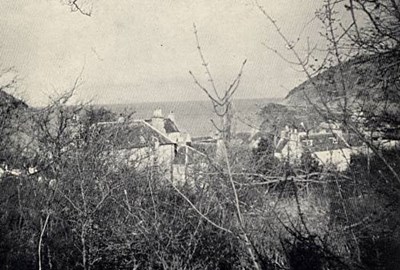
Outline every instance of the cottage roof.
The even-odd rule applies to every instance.
[[[301,140],[302,146],[312,152],[327,151],[341,149],[349,147],[349,145],[345,142],[343,138],[334,133],[316,133],[312,134],[308,134],[308,135],[301,138]],[[306,143],[309,142],[311,143]]]
[[[176,132],[180,132],[178,128],[174,122],[169,118],[163,118],[164,123],[164,127],[165,131],[167,134]],[[151,124],[152,120],[150,119],[146,119],[145,122],[149,124]]]
[[[98,138],[106,143],[111,145],[115,149],[122,149],[141,148],[151,146],[156,144],[163,145],[176,144],[167,137],[159,131],[146,122],[142,120],[134,120],[136,121],[122,123],[120,122],[103,122],[96,124],[94,129]]]
[[[305,136],[301,136],[300,139],[301,147],[306,150],[313,152],[327,151],[341,149],[350,147],[348,143],[346,142],[344,138],[335,133],[311,133]],[[282,138],[278,143],[275,151],[280,154],[289,141],[289,138]]]
[[[328,130],[335,130],[340,129],[340,125],[337,123],[333,123],[323,122],[319,124],[319,128],[325,129]]]

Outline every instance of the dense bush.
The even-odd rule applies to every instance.
[[[257,150],[245,152],[246,158],[240,159],[240,152],[232,148],[232,180],[235,184],[243,221],[240,223],[229,175],[221,166],[212,166],[206,174],[194,175],[195,185],[178,186],[180,194],[157,168],[149,167],[144,170],[136,170],[123,164],[113,164],[102,153],[109,150],[107,145],[98,140],[96,132],[88,134],[90,120],[82,119],[78,129],[72,113],[58,110],[52,118],[62,129],[51,129],[46,117],[39,118],[37,136],[39,153],[23,163],[36,165],[38,171],[31,174],[22,166],[20,175],[5,174],[0,179],[0,269],[35,269],[41,264],[41,269],[252,269],[254,264],[247,249],[251,248],[261,269],[394,269],[398,264],[400,239],[399,218],[400,187],[384,160],[399,173],[400,158],[398,150],[382,151],[380,156],[360,156],[353,159],[350,168],[343,174],[317,166],[310,155],[305,156],[296,168],[273,159],[270,140],[263,140]],[[299,180],[299,172],[306,177]],[[198,213],[203,213],[208,221]]]

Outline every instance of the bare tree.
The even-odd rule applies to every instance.
[[[210,85],[209,87],[205,86],[198,81],[194,74],[190,70],[189,72],[193,79],[196,85],[205,93],[212,103],[214,112],[221,120],[219,124],[213,123],[216,129],[222,134],[222,138],[227,142],[229,142],[231,138],[232,134],[232,122],[233,116],[232,107],[232,103],[234,95],[239,87],[244,67],[247,61],[248,60],[244,60],[242,64],[239,72],[236,77],[226,90],[221,91],[220,89],[217,89],[215,82],[210,70],[209,65],[204,56],[203,52],[201,48],[197,29],[195,24],[193,24],[194,33],[196,40],[197,50],[198,50],[202,65],[208,78],[208,81]]]
[[[296,46],[285,34],[279,26],[278,22],[269,15],[266,8],[257,3],[259,9],[267,20],[274,28],[293,56],[293,60],[284,58],[285,61],[300,68],[308,78],[308,82],[302,85],[295,94],[304,99],[306,104],[311,107],[324,119],[340,123],[348,136],[353,135],[363,142],[374,155],[374,163],[381,163],[390,177],[371,180],[370,176],[366,176],[365,182],[357,179],[360,169],[355,166],[350,167],[348,180],[343,184],[336,182],[334,186],[334,199],[338,203],[346,229],[343,237],[348,237],[355,259],[352,263],[361,264],[363,260],[364,238],[353,228],[355,215],[361,216],[366,220],[374,216],[373,211],[366,216],[364,210],[353,205],[348,201],[356,202],[360,204],[371,202],[378,197],[383,200],[370,207],[380,208],[386,198],[382,198],[368,187],[373,182],[373,187],[390,191],[390,197],[398,197],[399,172],[391,159],[398,160],[398,150],[393,149],[393,155],[385,153],[376,137],[396,138],[392,130],[398,129],[398,119],[395,115],[398,110],[398,71],[399,67],[398,22],[398,1],[344,1],[326,0],[316,14],[320,18],[325,30],[322,34],[326,38],[327,44],[325,59],[315,73],[315,69],[311,66],[308,60],[312,54],[312,50],[307,50],[304,57]],[[370,198],[355,197],[342,189],[346,185],[353,186],[353,192],[370,192]],[[374,228],[373,222],[369,222],[365,227],[357,227],[367,234],[378,234],[379,229]],[[344,5],[351,19],[349,24],[340,20],[341,9]],[[389,215],[393,215],[393,209],[387,207],[384,212]]]

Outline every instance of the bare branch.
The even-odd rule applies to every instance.
[[[195,23],[193,23],[194,34],[196,39],[197,47],[202,63],[206,71],[206,73],[208,76],[214,93],[219,100],[221,100],[221,98],[219,95],[217,88],[216,88],[214,80],[208,67],[208,63],[206,63],[206,61],[201,49],[199,40],[198,33]]]
[[[219,106],[223,106],[223,105],[219,100],[221,99],[217,99],[212,96],[205,87],[200,84],[194,75],[190,70],[189,73],[192,77],[196,85],[199,86],[200,89],[203,90],[210,99],[211,100],[215,103],[219,105]]]
[[[228,233],[233,234],[233,232],[232,231],[217,224],[211,220],[206,216],[199,210],[197,208],[186,195],[181,192],[174,184],[171,180],[167,178],[167,179],[179,195],[185,200],[186,200],[196,213],[197,212],[200,216],[200,217],[204,219],[209,223],[215,227],[219,229]]]
[[[77,11],[83,15],[90,17],[91,17],[92,13],[92,7],[87,11],[83,10],[78,2],[78,0],[69,0],[69,5],[71,6],[71,10],[74,12]]]
[[[244,67],[247,61],[247,59],[245,59],[242,64],[240,70],[238,74],[232,83],[229,87],[224,96],[222,99],[223,100],[226,102],[228,102],[235,93],[239,86],[240,82]]]

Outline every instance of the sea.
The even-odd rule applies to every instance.
[[[209,136],[216,134],[216,129],[212,121],[217,125],[220,124],[220,118],[215,114],[211,101],[167,101],[165,102],[150,102],[142,103],[120,104],[109,104],[103,106],[118,114],[130,115],[131,119],[150,119],[155,109],[161,109],[164,116],[166,117],[173,111],[176,124],[181,131],[187,132],[193,137]],[[238,99],[233,101],[233,132],[249,132],[258,128],[261,122],[259,115],[260,111],[266,104],[280,102],[280,99]]]

